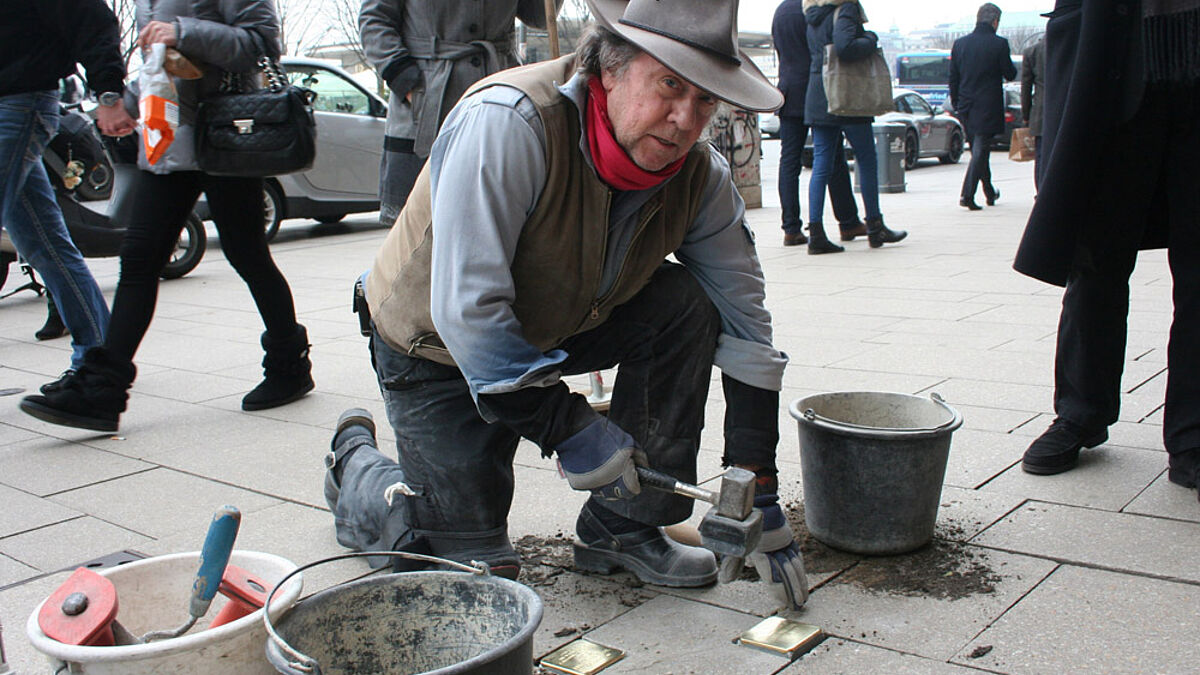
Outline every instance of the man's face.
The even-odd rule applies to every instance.
[[[645,53],[641,53],[618,75],[605,71],[600,78],[608,98],[608,114],[614,128],[616,140],[640,168],[649,171],[658,171],[683,157],[696,142],[713,115],[717,102],[716,98],[691,84]]]

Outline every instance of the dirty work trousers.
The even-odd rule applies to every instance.
[[[520,436],[503,424],[483,421],[459,369],[403,354],[386,345],[377,333],[371,340],[372,359],[397,443],[399,463],[385,456],[363,436],[349,436],[342,441],[363,446],[344,459],[339,497],[333,508],[339,543],[358,550],[422,550],[457,561],[481,560],[494,566],[519,562],[507,537],[507,518],[514,490],[513,459]],[[569,356],[562,366],[563,374],[581,374],[617,366],[609,417],[635,438],[648,455],[651,466],[687,482],[696,481],[696,459],[720,322],[718,313],[695,279],[681,265],[663,264],[640,293],[616,310],[604,325],[568,339],[560,346]],[[679,522],[689,517],[693,504],[686,498],[645,490],[633,500],[607,503],[606,507],[634,520],[658,526]],[[413,494],[405,498],[397,493],[390,507],[384,497],[386,488],[403,482]]]

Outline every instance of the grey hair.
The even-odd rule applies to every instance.
[[[576,50],[578,71],[597,77],[606,70],[614,75],[621,75],[629,63],[642,53],[642,50],[610,30],[597,24],[591,24],[581,37]]]
[[[995,4],[989,2],[980,6],[977,15],[977,22],[990,24],[998,22],[1000,20],[1002,13],[1001,9]]]

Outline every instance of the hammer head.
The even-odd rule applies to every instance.
[[[755,487],[755,474],[748,470],[736,467],[732,467],[725,472],[722,478],[716,505],[718,513],[724,516],[737,519],[745,519],[752,513]]]
[[[721,514],[719,506],[714,506],[704,515],[699,528],[703,547],[719,555],[741,558],[747,557],[758,545],[763,529],[763,517],[761,511],[751,509],[748,515],[743,518],[736,518]]]

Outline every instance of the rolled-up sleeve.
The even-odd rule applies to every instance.
[[[711,170],[696,222],[692,225],[676,255],[699,282],[718,310],[723,321],[714,363],[730,376],[749,385],[775,391],[780,391],[787,356],[773,347],[771,317],[765,306],[765,281],[755,248],[752,233],[744,222],[745,206],[733,183],[727,162],[710,148]]]

